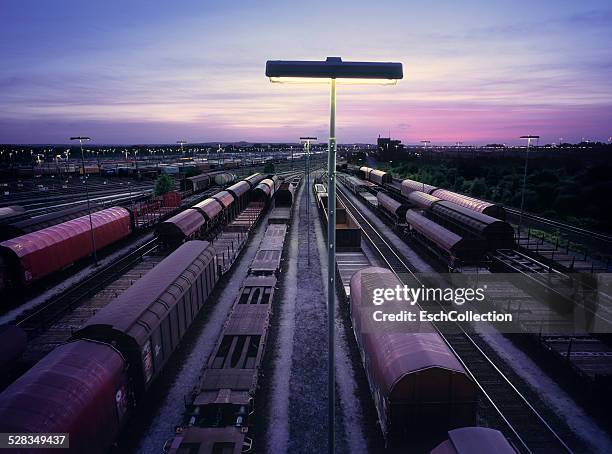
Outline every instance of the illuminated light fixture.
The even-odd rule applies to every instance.
[[[393,85],[403,78],[403,68],[401,63],[391,62],[345,62],[339,57],[329,57],[324,61],[293,61],[269,60],[266,64],[265,74],[272,83],[281,83],[285,82],[297,84],[330,83],[330,127],[328,157],[328,196],[327,200],[328,222],[328,286],[327,299],[328,321],[328,452],[334,453],[335,397],[334,327],[335,313],[335,268],[336,230],[336,185],[335,181],[336,165],[336,140],[335,133],[336,111],[336,84],[360,84]]]

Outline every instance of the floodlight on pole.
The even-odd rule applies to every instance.
[[[175,143],[180,144],[181,152],[183,155],[184,153],[184,145],[188,143],[184,140],[179,140]]]
[[[90,199],[88,189],[88,179],[86,175],[84,160],[83,142],[91,141],[91,138],[86,136],[74,136],[69,138],[72,141],[78,141],[80,145],[81,156],[83,177],[85,186],[87,202],[87,206],[90,228],[90,233],[91,243],[94,260],[95,265],[98,265],[94,231],[93,226],[90,204]]]
[[[524,210],[524,204],[526,184],[527,173],[528,167],[528,160],[531,141],[534,140],[539,141],[540,136],[534,135],[525,135],[520,137],[521,140],[527,140],[527,149],[526,151],[524,169],[523,184],[521,196],[521,202],[519,220],[518,228],[519,242],[520,240],[520,234],[522,225]]]
[[[391,62],[345,62],[339,57],[329,57],[324,61],[292,61],[270,60],[266,63],[265,75],[274,83],[330,83],[330,123],[328,149],[328,199],[327,203],[328,219],[328,287],[327,298],[328,320],[328,452],[334,452],[335,398],[335,382],[334,359],[335,335],[334,331],[335,307],[335,260],[336,238],[336,184],[335,180],[336,166],[336,139],[335,135],[336,113],[336,84],[357,84],[372,83],[378,85],[395,85],[399,79],[403,79],[403,68],[401,63]]]

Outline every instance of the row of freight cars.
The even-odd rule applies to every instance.
[[[145,399],[147,393],[203,307],[210,304],[210,297],[223,273],[227,271],[245,244],[249,231],[258,221],[265,206],[260,201],[245,205],[245,212],[254,205],[246,231],[238,216],[227,224],[219,234],[210,241],[193,240],[184,243],[108,305],[96,313],[83,328],[74,333],[69,342],[58,347],[12,384],[0,396],[0,431],[15,433],[69,433],[71,452],[104,453],[110,449],[129,416]],[[250,301],[243,298],[250,289],[244,287],[239,304],[249,301],[247,313],[243,321],[251,326],[250,314],[259,291],[254,292]],[[243,346],[246,353],[251,352],[249,343]],[[224,254],[226,248],[232,251],[231,257]],[[242,366],[252,365],[251,361],[243,361]],[[228,386],[227,378],[218,384]],[[256,180],[261,177],[256,175],[249,178]],[[257,301],[263,304],[264,296]]]
[[[280,185],[280,179],[276,176],[267,177],[261,174],[256,173],[236,183],[224,190],[185,210],[160,224],[157,228],[157,236],[167,245],[179,244],[187,240],[201,237],[204,232],[214,231],[214,227],[224,222],[227,218],[232,219],[238,212],[242,211],[247,202],[252,201],[266,203],[273,197]]]
[[[418,332],[399,332],[389,324],[382,324],[375,329],[367,325],[368,313],[374,289],[395,288],[402,285],[397,276],[389,269],[374,266],[361,247],[361,232],[357,235],[338,229],[337,234],[336,271],[341,290],[349,309],[353,331],[377,413],[378,422],[387,445],[396,448],[425,439],[441,443],[432,450],[432,454],[452,453],[495,452],[507,454],[516,452],[502,434],[496,430],[474,426],[477,418],[477,387],[466,370],[440,335],[431,327],[420,326]],[[316,184],[314,190],[316,196],[319,200],[327,197],[324,185]],[[343,225],[359,227],[349,212],[345,210]],[[326,204],[319,203],[322,221],[326,220]],[[337,207],[343,210],[343,205],[337,199]],[[411,305],[407,310],[416,310]]]
[[[32,218],[27,218],[27,212],[18,206],[3,208],[1,212],[0,233],[0,291],[22,289],[57,271],[61,270],[79,260],[92,254],[94,249],[98,251],[127,237],[131,234],[160,220],[179,209],[181,202],[181,194],[177,192],[170,192],[159,198],[125,207],[117,206],[97,211],[92,211],[90,220],[87,205],[79,205]],[[235,180],[236,175],[224,172],[198,176],[200,183],[190,189],[194,192],[200,192],[214,185],[224,186]],[[241,192],[264,179],[260,174],[255,174],[233,186],[242,188]],[[230,204],[234,201],[221,193],[217,200]],[[207,204],[214,211],[218,208],[208,199],[201,204]],[[221,213],[227,205],[220,204],[217,214]],[[177,216],[185,216],[192,212],[186,211]]]
[[[485,262],[491,254],[500,249],[510,249],[514,247],[514,231],[511,225],[499,218],[486,214],[487,211],[502,217],[503,212],[501,207],[454,193],[425,185],[411,180],[402,181],[399,189],[394,183],[389,174],[375,169],[361,168],[359,173],[369,179],[362,184],[360,180],[350,177],[343,178],[349,188],[356,194],[365,194],[376,193],[376,199],[373,203],[389,222],[399,229],[407,229],[410,235],[443,259],[451,269],[467,264],[477,264]],[[375,183],[374,187],[369,185]]]
[[[143,213],[138,209],[115,206],[46,227],[0,242],[0,291],[9,290],[18,290],[28,286],[53,273],[61,270],[81,259],[92,254],[94,250],[98,251],[127,237],[140,228]],[[178,192],[167,193],[155,205],[157,218],[162,217],[180,208],[181,196]],[[22,229],[29,226],[20,224]]]
[[[170,454],[177,454],[189,451],[202,454],[213,454],[219,452],[234,454],[250,451],[253,445],[250,430],[255,418],[255,399],[272,316],[274,298],[281,266],[281,259],[288,231],[288,223],[271,223],[276,207],[272,213],[267,227],[258,249],[249,267],[248,275],[243,282],[214,349],[203,369],[200,381],[194,390],[191,403],[187,407],[183,424],[177,428],[174,438],[167,442],[164,451]]]

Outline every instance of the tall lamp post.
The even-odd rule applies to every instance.
[[[90,204],[90,199],[88,189],[88,180],[86,176],[84,160],[83,142],[90,141],[91,139],[90,137],[82,136],[69,137],[71,141],[78,141],[80,145],[81,156],[83,177],[84,178],[86,194],[87,201],[87,205],[89,220],[90,228],[91,242],[94,260],[95,265],[98,266],[97,256],[93,226]]]
[[[328,264],[328,291],[327,298],[328,320],[328,452],[334,452],[335,396],[334,346],[335,292],[335,281],[336,215],[335,211],[336,199],[336,184],[335,180],[336,166],[336,139],[335,134],[336,112],[336,83],[375,83],[387,85],[395,85],[398,79],[403,79],[402,63],[364,62],[345,62],[339,57],[329,57],[324,61],[291,61],[271,60],[267,61],[265,74],[273,82],[311,82],[318,80],[330,84],[330,119],[328,155]]]
[[[317,139],[317,137],[300,137],[300,141],[304,143],[304,157],[305,171],[307,194],[307,205],[306,209],[307,215],[307,227],[310,223],[309,209],[310,205],[310,142]],[[308,264],[310,264],[310,237],[309,239],[310,230],[308,226],[307,231],[308,257]]]
[[[534,135],[524,135],[519,138],[523,140],[527,140],[527,149],[526,151],[524,169],[523,184],[521,196],[521,202],[519,220],[518,228],[519,242],[523,218],[524,210],[524,202],[525,196],[526,182],[528,167],[528,159],[531,141],[534,140],[539,141],[540,136]]]

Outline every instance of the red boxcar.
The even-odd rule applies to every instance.
[[[132,403],[123,357],[111,346],[98,342],[79,340],[58,347],[12,384],[0,396],[0,432],[15,433],[69,433],[70,452],[106,453],[118,434]]]
[[[66,222],[18,237],[0,243],[0,252],[10,268],[18,273],[14,278],[18,283],[25,285],[61,269],[92,253],[92,247],[89,216],[87,215]],[[129,235],[132,230],[131,215],[127,209],[120,207],[113,207],[91,214],[96,249],[98,250]]]

